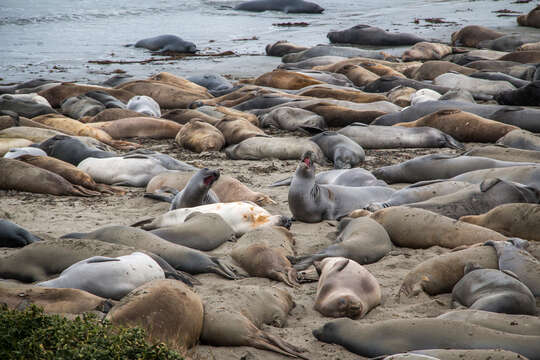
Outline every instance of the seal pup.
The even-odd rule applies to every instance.
[[[167,52],[190,53],[194,53],[198,51],[195,44],[191,42],[186,41],[175,35],[168,35],[161,35],[149,38],[147,38],[137,41],[134,45],[134,47],[145,48],[151,51],[158,52]]]
[[[228,158],[236,160],[240,159],[247,160],[257,160],[269,158],[276,158],[282,160],[295,160],[301,157],[304,152],[309,151],[313,152],[313,160],[321,163],[326,158],[318,145],[309,139],[290,137],[277,138],[275,137],[261,137],[257,136],[246,139],[238,144],[227,147],[225,151]]]
[[[457,302],[472,309],[511,314],[515,314],[536,315],[536,302],[534,296],[531,292],[528,287],[518,280],[516,275],[509,271],[503,271],[492,269],[484,269],[472,263],[468,263],[465,267],[464,272],[464,276],[454,287],[452,291],[452,299]]]
[[[540,81],[536,80],[529,83],[517,89],[500,92],[495,95],[494,98],[499,104],[506,105],[529,106],[540,106],[540,102],[538,99],[540,95]]]
[[[309,151],[303,154],[302,159],[297,168],[289,189],[288,196],[289,208],[296,220],[313,223],[325,220],[334,220],[346,215],[355,209],[362,208],[368,204],[375,201],[385,201],[395,190],[388,187],[379,186],[359,187],[347,187],[335,185],[320,185],[315,183],[315,166],[313,162],[314,154]]]
[[[314,3],[301,0],[250,0],[252,1],[243,2],[233,8],[236,10],[249,11],[253,12],[274,11],[281,11],[287,13],[322,13],[325,9]]]
[[[365,158],[365,153],[361,146],[347,137],[338,133],[330,131],[326,131],[312,137],[310,139],[319,146],[327,158],[332,160],[336,169],[353,168],[357,166],[363,162]]]
[[[119,109],[126,109],[126,105],[121,101],[115,97],[103,91],[98,90],[96,91],[90,91],[84,94],[86,96],[94,99],[98,101],[104,105],[106,109],[110,109],[114,108]]]
[[[114,258],[99,256],[95,256],[78,262],[72,265],[63,271],[58,278],[38,283],[37,286],[57,288],[74,288],[86,291],[97,296],[119,300],[131,291],[141,285],[152,280],[161,279],[165,279],[165,275],[158,263],[154,261],[151,257],[143,253],[136,252],[131,254]]]
[[[157,117],[161,117],[161,113],[159,104],[152,98],[148,96],[143,95],[139,96],[135,96],[129,100],[126,106],[127,109],[150,116]]]
[[[55,114],[57,113],[51,106],[38,103],[30,100],[22,99],[18,99],[14,96],[5,94],[0,96],[0,110],[6,111],[10,111],[15,113],[22,117],[28,118],[32,118],[40,115],[49,114]]]
[[[42,239],[30,233],[29,231],[10,221],[5,219],[0,219],[0,247],[22,247],[30,244],[36,242],[41,241]]]
[[[405,352],[412,349],[417,350],[445,348],[458,349],[500,349],[512,351],[532,359],[537,359],[540,352],[540,336],[528,336],[505,333],[459,321],[428,318],[402,319],[387,320],[369,324],[345,318],[330,321],[320,328],[313,331],[313,335],[320,341],[342,345],[350,351],[361,356],[372,357]]]
[[[470,25],[462,28],[451,35],[452,46],[478,47],[481,41],[487,40],[491,40],[499,38],[506,35],[506,34],[484,27],[476,25]]]
[[[374,276],[365,268],[352,260],[339,257],[330,257],[322,260],[317,267],[320,272],[320,276],[318,284],[315,304],[314,306],[315,310],[328,317],[341,317],[360,318],[364,316],[373,308],[380,304],[381,298],[381,290],[378,282]]]

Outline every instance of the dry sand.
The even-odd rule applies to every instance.
[[[169,204],[142,197],[145,189],[124,187],[128,191],[126,195],[105,196],[93,198],[65,197],[7,191],[0,191],[0,217],[5,217],[44,238],[54,238],[70,232],[87,232],[106,225],[116,224],[129,225],[143,218],[159,215],[167,211]],[[426,259],[450,251],[439,246],[423,250],[417,250],[405,248],[394,248],[391,253],[379,261],[366,267],[379,281],[382,291],[382,303],[358,322],[372,322],[400,318],[433,317],[451,310],[451,295],[447,294],[431,297],[421,294],[413,298],[397,298],[398,290],[403,279],[412,268]],[[216,152],[197,154],[180,148],[171,140],[157,140],[131,139],[143,144],[144,148],[163,152],[196,166],[220,169],[222,173],[235,177],[253,189],[270,195],[278,204],[265,207],[273,214],[291,215],[287,203],[288,187],[267,188],[270,183],[291,176],[296,167],[297,161],[266,160],[262,161],[229,161],[223,152]],[[288,323],[284,328],[264,327],[263,329],[309,351],[306,356],[312,359],[357,359],[361,358],[339,346],[316,341],[311,332],[331,319],[324,317],[313,309],[317,283],[306,283],[296,290],[283,284],[263,278],[250,277],[233,282],[238,286],[247,285],[276,286],[290,292],[296,304],[289,317]],[[325,221],[317,224],[294,222],[291,229],[296,242],[296,252],[300,255],[313,253],[330,245],[335,237],[336,221]],[[186,355],[193,359],[288,359],[282,355],[248,347],[215,347],[200,344]],[[378,167],[401,162],[422,155],[433,153],[456,153],[455,149],[432,149],[367,150],[364,168],[372,170]],[[193,289],[203,297],[209,298],[224,286],[230,286],[232,282],[213,274],[196,275],[203,284]],[[211,253],[227,255],[235,243],[226,243]],[[540,248],[537,243],[531,245],[533,254],[540,258]],[[0,248],[0,255],[12,250]],[[318,171],[331,168],[318,166]]]

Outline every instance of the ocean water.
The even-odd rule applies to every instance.
[[[498,17],[495,10],[508,9],[526,13],[536,4],[514,4],[512,0],[401,0],[314,0],[326,10],[321,14],[286,14],[279,12],[252,13],[233,10],[233,6],[241,2],[236,0],[153,0],[0,0],[0,42],[2,51],[0,57],[0,83],[7,83],[23,81],[41,77],[67,81],[102,81],[118,70],[137,76],[147,76],[162,71],[168,71],[181,76],[209,73],[228,74],[237,77],[259,75],[276,67],[280,62],[279,58],[265,56],[265,46],[279,40],[288,40],[299,45],[312,45],[328,43],[326,35],[330,30],[340,30],[359,24],[366,24],[397,32],[410,32],[429,39],[448,42],[452,32],[466,25],[475,24],[491,27],[506,32],[524,32],[540,34],[538,29],[518,27],[515,17]],[[92,60],[139,61],[151,58],[152,54],[144,49],[124,46],[142,39],[163,34],[174,34],[195,43],[203,54],[233,51],[236,56],[220,57],[194,57],[173,61],[160,61],[143,64],[114,64],[104,65],[88,63]],[[307,22],[309,27],[279,27],[272,24],[286,22]],[[426,22],[425,18],[443,18],[446,23],[434,24]],[[399,54],[404,49],[390,49],[390,51]]]

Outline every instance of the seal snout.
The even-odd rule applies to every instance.
[[[220,176],[220,174],[219,170],[214,170],[210,171],[209,169],[208,174],[208,175],[204,177],[203,181],[206,186],[211,186],[214,182],[218,180]]]

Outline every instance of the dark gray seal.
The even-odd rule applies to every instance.
[[[505,105],[532,106],[540,106],[540,80],[537,80],[515,90],[501,92],[495,95],[495,100],[499,103]]]
[[[314,3],[301,0],[253,0],[251,1],[244,2],[234,7],[235,10],[249,11],[253,12],[274,11],[281,11],[287,13],[322,13],[325,9]]]
[[[495,168],[470,171],[454,177],[449,180],[463,181],[478,184],[489,178],[498,178],[507,181],[515,182],[540,189],[540,166],[534,165],[524,165],[520,166],[515,166],[499,168]]]
[[[91,91],[84,94],[86,96],[98,101],[103,104],[106,108],[115,108],[126,109],[126,105],[120,100],[113,96],[105,92],[101,91],[97,90],[99,91]]]
[[[382,167],[377,169],[372,172],[374,176],[388,183],[413,183],[421,181],[443,179],[449,179],[465,173],[481,169],[486,169],[530,165],[537,165],[533,163],[512,162],[502,161],[486,158],[471,156],[464,156],[445,154],[430,154],[412,159],[399,164]],[[461,180],[455,178],[452,180]]]
[[[376,262],[382,258],[390,252],[392,248],[392,243],[385,229],[379,223],[368,217],[354,218],[343,218],[338,225],[338,235],[335,243],[313,255],[303,256],[296,258],[294,268],[298,270],[304,270],[315,261],[319,261],[327,257],[343,257],[354,261],[360,264],[368,264]]]
[[[204,87],[208,89],[210,93],[214,96],[221,96],[234,89],[233,84],[228,80],[222,76],[218,74],[205,74],[203,75],[196,75],[188,77],[187,80],[197,84]]]
[[[437,92],[443,94],[452,89],[445,87],[411,79],[404,78],[395,76],[383,76],[378,79],[370,83],[364,87],[364,91],[372,93],[376,93],[387,92],[394,88],[398,86],[409,87],[418,90],[426,88]]]
[[[316,143],[320,147],[324,154],[328,159],[332,160],[334,164],[334,168],[339,169],[353,168],[364,162],[365,157],[365,153],[362,147],[348,137],[332,131],[326,131],[312,137],[311,140]]]
[[[41,86],[53,83],[54,85],[59,83],[55,80],[38,78],[36,79],[17,84],[13,85],[5,86],[0,86],[0,94],[14,94],[18,92],[17,90],[26,89],[32,89]]]
[[[519,34],[509,34],[511,35],[506,35],[495,39],[479,41],[478,45],[479,47],[493,50],[498,51],[511,52],[516,50],[520,46],[526,43],[533,42],[523,38],[523,35]]]
[[[452,291],[452,299],[467,307],[477,310],[482,310],[500,313],[532,315],[536,315],[536,302],[534,297],[529,288],[517,279],[515,275],[510,272],[493,269],[483,269],[470,263],[465,266],[464,276],[454,287]]]
[[[288,196],[289,208],[295,219],[300,221],[312,223],[324,220],[331,220],[338,219],[348,214],[353,210],[362,208],[372,202],[377,201],[385,201],[395,190],[388,187],[378,186],[356,187],[348,187],[333,185],[319,185],[315,183],[315,166],[312,159],[313,153],[309,151],[303,155],[302,159],[297,168],[289,189]]]
[[[80,120],[81,118],[86,116],[91,117],[96,115],[105,109],[105,106],[99,101],[91,97],[83,95],[77,95],[79,96],[70,97],[63,100],[61,104],[62,113],[67,116],[74,119]]]
[[[372,186],[387,186],[386,182],[377,179],[371,172],[361,168],[356,168],[352,169],[345,169],[324,171],[316,174],[315,179],[316,184],[336,185],[353,187]],[[278,181],[270,185],[271,187],[291,185],[292,177],[289,178]]]
[[[10,221],[5,219],[0,219],[0,247],[22,247],[30,244],[36,242],[41,241],[42,239],[30,233],[29,231]]]
[[[511,203],[538,203],[540,199],[538,190],[515,182],[509,182],[495,178],[485,180],[479,185],[474,185],[450,194],[435,197],[424,201],[407,204],[407,206],[427,210],[448,217],[455,219],[468,215],[479,215],[487,212],[500,205]]]
[[[354,123],[339,130],[338,133],[346,136],[358,144],[365,149],[380,149],[403,148],[433,148],[448,147],[456,149],[465,150],[464,145],[459,142],[449,135],[444,133],[437,129],[429,127],[417,127],[413,128],[386,126],[369,125],[358,123]]]
[[[67,162],[76,166],[85,159],[90,157],[99,158],[106,158],[119,156],[117,154],[112,152],[100,150],[96,148],[89,147],[77,139],[66,135],[56,135],[39,144],[39,148],[45,151],[47,155]]]
[[[527,150],[540,151],[540,137],[528,131],[524,130],[513,130],[497,141],[497,144],[499,144],[513,148]]]
[[[470,77],[484,79],[500,81],[506,81],[510,83],[516,87],[519,88],[528,84],[529,84],[529,81],[523,80],[507,74],[500,72],[477,72],[470,75]]]
[[[290,63],[299,62],[316,57],[327,56],[332,56],[349,58],[356,57],[363,57],[384,60],[386,56],[380,51],[359,49],[350,47],[346,47],[331,45],[317,45],[306,50],[296,53],[285,54],[282,58],[282,63]]]
[[[332,31],[327,34],[327,36],[331,43],[345,43],[362,45],[381,46],[399,46],[412,45],[425,40],[413,34],[403,33],[390,33],[380,28],[362,24],[340,31]]]
[[[134,46],[137,47],[141,47],[156,52],[167,52],[190,53],[194,53],[198,51],[195,44],[191,42],[186,41],[175,35],[160,35],[154,37],[143,39],[136,42]]]
[[[57,113],[52,107],[42,104],[37,103],[33,101],[18,99],[8,94],[0,95],[0,110],[12,111],[20,116],[28,118],[32,118],[41,115],[48,114]]]
[[[540,266],[540,261],[525,250],[529,246],[528,241],[516,238],[511,238],[507,241],[488,241],[483,245],[493,246],[497,252],[499,268],[502,271],[508,270],[517,275],[520,281],[522,282],[530,289],[534,296],[540,296]]]

